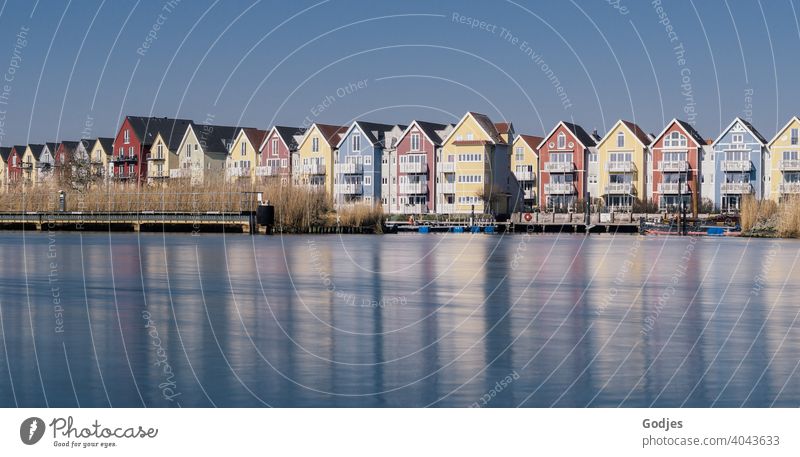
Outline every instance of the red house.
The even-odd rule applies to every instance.
[[[659,209],[668,210],[679,208],[679,204],[682,198],[687,210],[695,213],[699,210],[700,198],[701,153],[703,146],[706,142],[692,126],[684,121],[673,119],[653,141],[651,145],[653,169],[652,190],[653,197],[658,203]]]
[[[401,135],[396,147],[397,159],[397,169],[391,174],[398,177],[396,184],[396,194],[400,203],[399,213],[431,213],[435,211],[436,152],[441,147],[443,139],[452,127],[446,125],[414,120]],[[400,182],[414,183],[419,182],[426,182],[427,193],[410,194],[408,188],[404,189]]]
[[[542,141],[538,146],[539,152],[539,181],[540,209],[547,211],[564,211],[575,208],[576,202],[585,200],[588,155],[595,148],[599,138],[589,134],[579,125],[561,121],[556,126]]]
[[[113,179],[128,181],[139,184],[147,180],[147,159],[150,153],[150,148],[158,133],[162,132],[164,137],[173,138],[173,131],[184,132],[192,120],[152,117],[126,116],[114,140],[112,154],[110,160],[113,166]]]
[[[12,148],[7,160],[8,166],[8,184],[14,184],[22,180],[22,157],[26,149],[26,146],[16,145]]]
[[[274,126],[266,135],[259,149],[260,153],[260,162],[256,168],[256,176],[261,177],[273,177],[275,176],[288,179],[291,175],[292,165],[292,154],[297,151],[298,145],[298,139],[304,134],[304,129],[299,127]]]

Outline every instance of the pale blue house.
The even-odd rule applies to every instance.
[[[712,144],[712,160],[704,162],[713,164],[713,170],[703,170],[703,177],[704,185],[713,190],[713,195],[705,194],[714,201],[715,207],[722,211],[739,211],[743,200],[748,195],[752,195],[757,199],[767,198],[765,180],[765,163],[767,163],[767,141],[749,122],[737,117],[731,123]]]
[[[360,121],[355,121],[342,136],[335,153],[334,168],[334,201],[338,206],[359,203],[375,205],[381,203],[382,180],[390,178],[382,175],[382,160],[385,152],[395,148],[398,139],[406,127],[401,125],[391,125]]]

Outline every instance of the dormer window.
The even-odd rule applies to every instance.
[[[560,132],[557,137],[557,148],[560,149],[565,149],[566,147],[566,135],[562,132]]]
[[[619,132],[617,135],[617,147],[619,148],[623,148],[625,144],[625,136],[623,132]]]

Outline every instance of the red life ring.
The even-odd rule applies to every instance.
[[[524,215],[524,219],[527,221],[531,221],[532,219],[532,214],[530,213],[525,213]]]
[[[414,224],[414,220],[413,216],[409,216],[408,221],[409,224]]]

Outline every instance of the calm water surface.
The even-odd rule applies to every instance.
[[[515,235],[260,236],[49,232],[0,232],[0,406],[118,407],[219,406],[423,406],[556,407],[800,406],[800,291],[800,242],[792,240],[649,238],[635,236]]]

